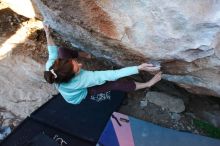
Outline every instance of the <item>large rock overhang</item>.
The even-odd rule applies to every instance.
[[[220,35],[220,7],[219,9],[220,1],[196,1],[196,2],[180,0],[181,1],[163,1],[165,5],[160,5],[161,1],[129,1],[121,0],[123,1],[108,0],[110,1],[80,0],[63,1],[59,0],[32,0],[36,3],[44,18],[51,27],[62,35],[64,39],[69,41],[75,47],[91,53],[97,57],[109,60],[114,63],[121,66],[136,65],[149,59],[162,61],[162,70],[164,74],[163,78],[173,82],[193,93],[216,96],[220,97],[220,75],[219,71],[220,67],[220,45],[219,41]]]

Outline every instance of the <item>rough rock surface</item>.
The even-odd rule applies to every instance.
[[[20,56],[11,56],[0,61],[0,68],[1,72],[0,81],[0,107],[3,107],[9,111],[13,111],[13,114],[23,119],[53,96],[51,95],[57,93],[57,91],[50,85],[45,83],[45,81],[43,78],[43,74],[44,66],[40,64],[29,58]]]
[[[219,71],[220,67],[220,44],[219,40],[220,36],[220,1],[212,0],[195,1],[175,0],[165,1],[167,0],[139,0],[135,1],[119,0],[121,1],[113,0],[104,1],[100,0],[71,0],[66,1],[58,0],[33,0],[37,5],[43,16],[53,29],[62,34],[66,40],[70,41],[74,46],[91,53],[97,57],[108,59],[119,65],[133,65],[151,59],[161,61],[162,69],[165,74],[164,79],[174,82],[191,92],[199,94],[211,95],[220,97],[220,75]]]
[[[148,92],[146,95],[146,96],[145,100],[155,104],[159,106],[163,109],[167,109],[171,112],[176,113],[180,113],[184,111],[185,109],[184,103],[182,99],[181,98],[177,98],[166,94],[165,93],[157,92]]]

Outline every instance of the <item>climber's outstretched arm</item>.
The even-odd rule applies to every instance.
[[[54,42],[53,38],[52,38],[50,33],[49,26],[45,24],[44,25],[44,29],[46,34],[47,44],[49,46],[55,46],[56,44]]]

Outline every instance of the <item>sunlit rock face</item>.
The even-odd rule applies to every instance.
[[[97,57],[108,59],[117,64],[122,66],[135,65],[141,62],[151,59],[156,60],[160,60],[162,65],[162,69],[165,74],[164,79],[174,82],[191,92],[199,94],[212,95],[220,97],[220,6],[220,1],[212,0],[193,1],[193,0],[140,0],[133,1],[123,0],[68,0],[64,1],[60,0],[33,0],[37,5],[48,24],[49,23],[51,27],[63,35],[65,39],[69,41],[75,46],[91,53]]]
[[[29,115],[52,97],[53,94],[58,94],[54,87],[49,84],[46,84],[43,78],[43,73],[45,66],[36,62],[29,57],[19,56],[12,56],[0,60],[0,69],[1,73],[0,78],[0,108],[6,109],[22,119],[26,118]]]
[[[41,14],[37,8],[37,6],[36,8],[34,3],[33,5],[31,0],[0,0],[5,3],[14,11],[19,14],[24,16],[28,18],[37,18],[42,19],[42,15]]]

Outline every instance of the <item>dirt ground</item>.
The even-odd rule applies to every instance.
[[[25,18],[25,17],[18,15],[1,3],[0,4],[0,35],[1,33],[0,40],[1,45],[3,43],[14,34],[15,34],[18,29],[26,24],[26,30],[25,32],[28,37],[22,42],[16,44],[12,52],[12,55],[20,55],[27,56],[33,59],[42,64],[45,64],[48,56],[46,46],[46,40],[44,30],[38,24],[42,23],[37,20]],[[146,94],[144,90],[136,92],[129,93],[127,98],[124,102],[119,111],[122,113],[133,116],[146,121],[152,122],[161,126],[197,134],[206,135],[201,129],[195,127],[192,121],[194,116],[191,112],[188,107],[184,113],[178,114],[179,118],[178,119],[172,118],[172,113],[153,104],[149,102],[146,107],[142,108],[140,105],[140,101],[144,98]],[[89,60],[87,59],[81,59],[84,65],[84,68],[91,70],[111,69],[114,67],[107,64],[109,63],[93,58]],[[59,45],[69,46],[68,44],[59,40],[59,35],[55,35],[54,38]],[[157,90],[157,88],[153,88],[150,90]]]

